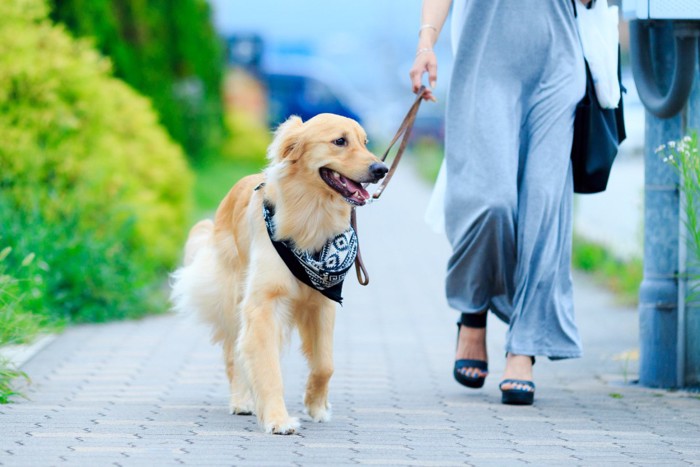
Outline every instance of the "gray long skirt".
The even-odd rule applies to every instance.
[[[572,229],[573,192],[570,162],[575,106],[584,94],[585,78],[584,64],[571,3],[566,0],[456,0],[467,2],[465,20],[456,54],[447,103],[446,153],[447,185],[445,204],[446,231],[453,250],[448,266],[446,292],[450,306],[463,313],[477,313],[489,309],[509,324],[506,351],[524,355],[543,355],[555,359],[581,356],[581,345],[574,317],[570,262]]]

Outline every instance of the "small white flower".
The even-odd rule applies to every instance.
[[[676,147],[676,143],[675,141],[671,141],[668,143],[668,147],[672,149],[674,149]]]
[[[682,141],[687,143],[691,142],[692,138],[689,136],[685,136]]]

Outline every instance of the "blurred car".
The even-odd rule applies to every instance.
[[[415,141],[423,140],[427,139],[442,144],[444,140],[445,132],[445,126],[444,111],[440,109],[433,111],[426,109],[421,109],[421,110],[416,117],[411,139]]]
[[[351,118],[361,123],[361,119],[357,112],[351,108],[349,104],[343,100],[339,93],[330,82],[323,81],[321,78],[297,72],[281,72],[264,72],[262,77],[268,91],[268,122],[271,127],[275,127],[291,115],[296,115],[306,120],[320,113],[334,113]]]

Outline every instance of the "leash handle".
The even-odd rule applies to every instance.
[[[401,136],[401,142],[388,172],[372,196],[374,200],[377,200],[383,192],[391,179],[406,148],[414,125],[416,116],[426,90],[426,86],[421,86],[417,93],[417,96],[388,147],[381,158],[382,161],[386,161],[390,151]]]
[[[353,207],[351,211],[351,225],[355,232],[358,237],[358,246],[357,255],[355,259],[355,265],[357,278],[359,283],[364,286],[368,285],[369,281],[368,273],[365,267],[362,259],[360,250],[359,245],[359,235],[357,229],[356,209]]]

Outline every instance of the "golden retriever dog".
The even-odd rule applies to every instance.
[[[347,247],[345,233],[354,234],[349,225],[352,206],[363,206],[370,196],[361,183],[377,183],[387,172],[387,167],[366,148],[367,139],[364,129],[354,120],[332,114],[322,114],[303,122],[299,117],[292,117],[280,125],[268,150],[269,165],[262,174],[251,175],[236,183],[219,205],[214,220],[202,220],[192,228],[185,246],[184,265],[173,274],[172,300],[176,311],[195,311],[213,327],[213,340],[222,344],[230,390],[230,410],[232,414],[256,414],[261,427],[268,433],[290,434],[299,428],[299,421],[289,415],[284,401],[280,353],[293,327],[297,327],[310,370],[304,397],[307,413],[314,422],[325,422],[331,419],[331,406],[328,400],[328,384],[334,370],[332,354],[335,302],[323,293],[298,279],[284,260],[273,242],[285,241],[294,252],[317,258],[334,239],[341,238],[341,248]],[[344,259],[352,264],[355,256],[350,254]]]

